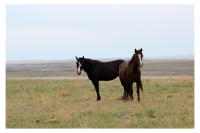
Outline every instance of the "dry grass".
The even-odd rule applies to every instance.
[[[103,100],[99,101],[96,101],[96,93],[91,81],[82,79],[78,80],[45,80],[37,79],[28,80],[30,79],[22,80],[6,80],[6,128],[194,128],[194,79],[187,79],[146,79],[142,80],[144,92],[140,93],[141,102],[139,104],[137,101],[136,84],[133,85],[134,91],[134,100],[125,102],[116,99],[122,98],[123,89],[119,80],[118,79],[107,82],[100,82],[100,94]]]
[[[61,92],[61,96],[68,96],[68,94],[66,90],[62,90]]]
[[[180,77],[180,79],[184,80],[188,80],[188,78],[183,74],[181,74]]]

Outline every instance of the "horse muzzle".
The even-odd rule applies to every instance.
[[[77,74],[80,75],[81,75],[81,71],[77,71]]]

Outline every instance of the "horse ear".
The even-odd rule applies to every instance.
[[[135,50],[135,54],[137,52],[136,48]]]
[[[142,52],[142,48],[141,47],[140,52]]]
[[[79,59],[75,56],[77,60]]]
[[[81,58],[84,59],[84,56]]]

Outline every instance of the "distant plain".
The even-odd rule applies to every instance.
[[[77,75],[76,64],[76,60],[61,60],[59,61],[32,61],[10,62],[6,62],[6,77],[7,79],[18,78],[50,78],[54,79],[54,78],[58,79],[59,78],[64,79],[64,78],[68,79],[75,78],[87,78],[87,76],[85,72],[83,70],[80,76]],[[173,59],[164,58],[158,59],[155,58],[151,59],[144,59],[143,62],[143,67],[141,71],[142,78],[147,77],[160,77],[158,78],[167,77],[180,77],[180,75],[184,75],[186,76],[193,77],[194,75],[194,59],[189,58],[171,58]],[[101,61],[108,61],[113,59],[101,59]],[[130,60],[127,58],[123,59],[126,60]]]

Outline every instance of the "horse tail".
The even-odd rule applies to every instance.
[[[143,89],[142,84],[140,79],[140,88],[142,91],[143,93]]]

